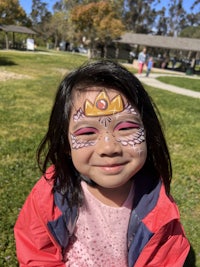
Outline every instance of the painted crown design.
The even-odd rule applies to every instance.
[[[121,112],[123,109],[123,103],[122,99],[120,95],[118,95],[111,100],[109,98],[105,91],[103,91],[99,93],[100,94],[96,97],[95,102],[93,105],[89,100],[85,100],[84,113],[86,116],[96,116],[109,115]]]

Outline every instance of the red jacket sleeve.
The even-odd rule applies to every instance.
[[[49,232],[47,228],[47,224],[48,220],[53,219],[58,215],[60,211],[55,211],[56,209],[54,206],[53,195],[51,191],[52,188],[43,177],[34,188],[28,197],[20,213],[14,228],[14,232],[15,236],[17,257],[20,265],[20,267],[28,267],[32,266],[43,267],[64,267],[65,264],[62,260],[62,256],[61,249],[55,241]]]
[[[190,246],[188,241],[186,238],[179,220],[173,220],[167,224],[162,227],[151,239],[143,250],[138,259],[134,267],[142,267],[140,266],[147,267],[183,267],[184,263],[189,252]]]

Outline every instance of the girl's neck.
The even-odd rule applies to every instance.
[[[132,180],[130,180],[124,185],[120,187],[116,188],[104,188],[100,186],[93,187],[89,185],[87,185],[87,187],[90,193],[96,198],[104,204],[108,206],[115,207],[120,207],[123,205],[127,198],[129,194],[132,184]]]

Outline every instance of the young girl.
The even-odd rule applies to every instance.
[[[138,79],[125,68],[113,62],[107,61],[98,61],[84,65],[64,78],[59,87],[51,115],[48,130],[38,150],[38,159],[39,165],[44,155],[42,168],[43,176],[37,183],[28,197],[21,211],[15,226],[15,234],[18,259],[21,267],[30,266],[53,267],[57,266],[84,267],[141,267],[145,266],[168,267],[182,267],[189,250],[189,245],[179,220],[179,212],[170,194],[171,168],[170,158],[165,139],[152,102]]]
[[[150,73],[152,68],[153,68],[153,57],[150,57],[147,63],[146,77],[148,77]]]

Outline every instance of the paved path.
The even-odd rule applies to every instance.
[[[158,74],[150,73],[150,76],[148,77],[145,76],[145,73],[143,73],[143,74],[139,76],[137,73],[136,75],[142,83],[143,83],[150,86],[164,90],[166,90],[174,93],[183,95],[195,98],[200,98],[200,92],[193,91],[188,89],[184,89],[180,87],[175,86],[158,81],[156,78],[160,76],[168,76],[185,77],[190,78],[199,79],[199,87],[200,85],[200,77],[196,76],[191,76],[189,77],[184,74],[185,73],[177,75],[162,73],[164,74]]]

